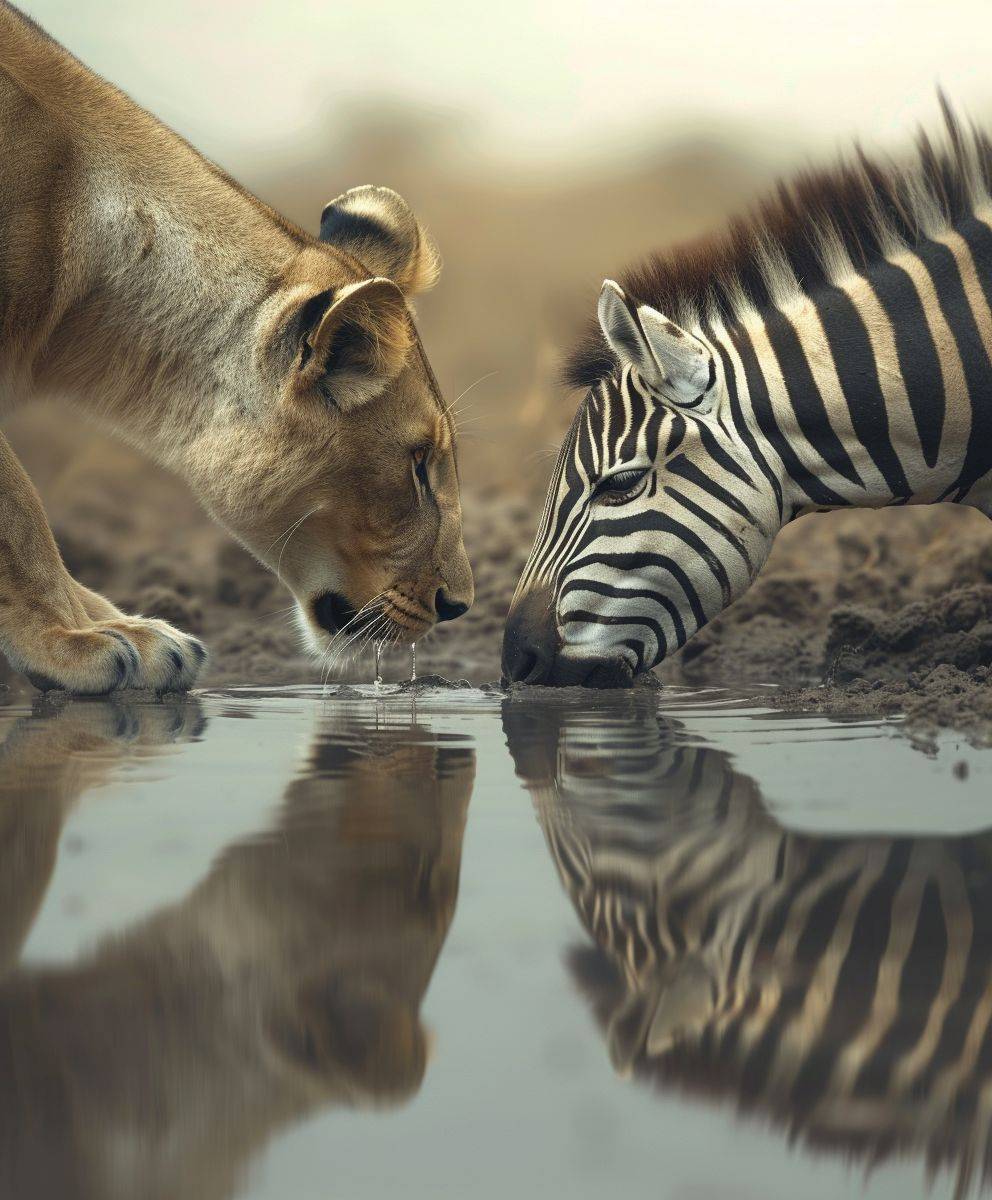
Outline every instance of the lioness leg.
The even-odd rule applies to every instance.
[[[0,648],[12,665],[41,689],[58,688],[81,694],[100,694],[126,687],[178,690],[190,687],[205,660],[205,650],[198,641],[162,621],[126,616],[103,598],[74,581],[63,564],[38,495],[5,438],[0,433]]]

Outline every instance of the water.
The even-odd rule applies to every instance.
[[[887,723],[784,716],[717,691],[504,697],[473,690],[435,690],[419,686],[210,692],[183,700],[117,700],[0,708],[0,1198],[137,1198],[458,1196],[871,1197],[953,1196],[957,1181],[978,1188],[992,1121],[992,758],[944,738],[934,758],[923,757]]]

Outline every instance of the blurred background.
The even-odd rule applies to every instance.
[[[992,21],[986,1],[840,0],[810,6],[777,0],[698,0],[690,5],[628,1],[502,4],[273,0],[23,0],[21,7],[93,69],[117,85],[279,210],[315,232],[324,203],[349,187],[368,182],[391,185],[404,195],[439,244],[446,265],[438,287],[418,303],[425,344],[449,399],[466,391],[462,451],[467,540],[477,567],[480,601],[471,617],[436,635],[429,661],[448,672],[493,678],[502,616],[534,531],[553,452],[576,404],[555,382],[559,357],[594,304],[601,279],[650,249],[711,231],[799,163],[828,161],[854,140],[899,153],[920,123],[936,128],[938,83],[969,114],[981,120],[992,111],[992,75],[987,64]],[[280,610],[289,598],[199,513],[180,484],[153,471],[134,453],[50,409],[17,415],[10,427],[12,439],[41,489],[71,569],[118,601],[205,632],[214,652],[214,678],[244,682],[308,677]],[[953,518],[904,518],[897,536],[932,539]],[[828,527],[820,557],[837,551],[843,516]],[[770,571],[797,569],[786,540]],[[878,536],[894,537],[886,514]]]

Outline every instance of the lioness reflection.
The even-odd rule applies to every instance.
[[[230,846],[191,894],[64,968],[11,970],[0,983],[0,1196],[23,1198],[211,1198],[232,1195],[248,1159],[278,1127],[327,1104],[378,1104],[398,1101],[416,1091],[425,1070],[426,1042],[418,1011],[455,907],[465,815],[475,771],[472,751],[438,742],[414,723],[379,735],[351,717],[323,723],[302,774],[288,787],[274,829]],[[0,944],[17,945],[45,887],[54,852],[24,852],[39,825],[57,834],[40,838],[53,849],[63,814],[79,791],[93,781],[94,761],[120,751],[112,727],[93,733],[100,706],[83,702],[17,736],[33,745],[31,761],[18,776],[16,755],[8,755],[0,798],[0,879],[16,877],[28,902],[0,909]],[[81,722],[89,750],[102,735],[106,751],[92,758],[65,754],[66,734]],[[55,768],[43,793],[35,786],[47,736]],[[33,825],[23,814],[33,803],[44,808]]]
[[[595,946],[573,952],[570,966],[604,1030],[614,1067],[665,1088],[685,1089],[768,1117],[807,1144],[876,1162],[892,1154],[920,1153],[930,1169],[948,1165],[956,1174],[959,1194],[989,1178],[992,1096],[992,834],[957,838],[823,837],[787,833],[765,811],[757,787],[719,751],[690,745],[657,711],[654,699],[643,696],[591,713],[508,701],[503,722],[518,772],[530,787],[558,874]]]

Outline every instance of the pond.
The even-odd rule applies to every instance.
[[[648,690],[619,694],[386,687],[216,690],[182,698],[12,702],[0,708],[0,1196],[21,1198],[460,1197],[649,1195],[694,1200],[710,1197],[948,1196],[983,1187],[992,1117],[992,759],[947,736],[925,757],[889,723],[785,715],[722,691]]]

